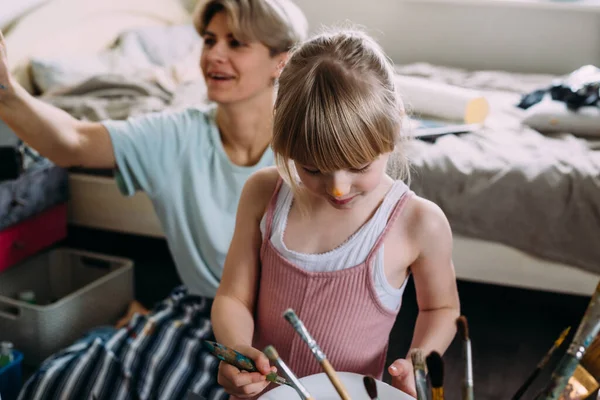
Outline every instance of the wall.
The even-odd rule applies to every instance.
[[[443,4],[425,1],[377,0],[295,0],[306,14],[313,31],[321,26],[342,23],[347,20],[363,25],[377,38],[391,58],[397,63],[425,62],[471,69],[499,69],[518,72],[567,73],[585,64],[594,64],[600,66],[600,11],[569,11],[549,9],[535,9],[501,5],[487,6],[468,4]]]

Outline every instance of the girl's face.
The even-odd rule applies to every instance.
[[[278,77],[287,53],[271,56],[268,48],[260,42],[243,43],[234,38],[229,27],[227,13],[219,12],[212,17],[203,36],[204,42],[200,63],[201,68],[206,82],[208,99],[220,104],[229,104],[251,99],[260,95],[267,91],[273,91],[273,80]]]
[[[342,170],[329,173],[323,173],[313,166],[301,164],[295,162],[295,166],[304,188],[314,195],[325,200],[336,209],[351,209],[372,193],[382,182],[386,174],[386,166],[389,158],[389,154],[382,154],[374,161],[356,170]]]

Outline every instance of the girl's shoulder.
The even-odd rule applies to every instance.
[[[262,216],[266,210],[276,190],[280,180],[280,175],[276,167],[272,166],[263,168],[255,172],[249,177],[244,186],[243,192],[240,201],[244,201],[250,203],[252,208],[256,211],[257,215]]]
[[[420,248],[424,248],[431,244],[437,243],[452,242],[452,235],[449,222],[444,212],[438,205],[431,201],[416,195],[412,195],[407,201],[401,213],[400,217],[395,220],[393,229],[407,235],[411,238],[411,241]]]

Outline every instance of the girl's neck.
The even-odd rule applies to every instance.
[[[243,166],[249,166],[257,164],[272,140],[273,94],[270,90],[248,101],[227,105],[219,105],[217,109],[216,120],[224,148],[230,160],[235,164]]]

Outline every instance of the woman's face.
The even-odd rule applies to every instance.
[[[273,90],[273,80],[277,78],[285,60],[286,52],[272,57],[268,48],[260,42],[243,43],[234,38],[229,27],[227,13],[218,11],[213,17],[207,27],[203,37],[204,41],[200,64],[206,82],[208,99],[220,104],[229,104],[252,99]]]

